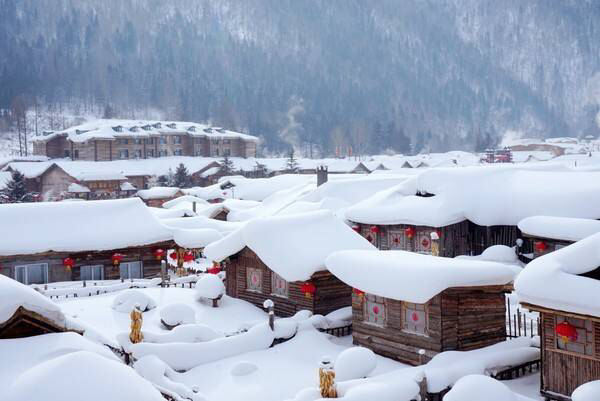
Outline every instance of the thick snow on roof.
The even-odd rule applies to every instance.
[[[527,399],[512,392],[506,385],[499,381],[488,376],[477,374],[465,376],[458,380],[451,389],[444,397],[444,401],[451,401],[480,400],[484,399],[487,401],[525,401]]]
[[[208,205],[207,201],[201,198],[195,196],[189,195],[183,195],[164,203],[162,206],[164,208],[170,208],[183,202],[186,203],[193,204],[194,202],[197,203],[197,206],[204,205]]]
[[[50,251],[65,252],[73,252],[91,250],[108,250],[134,246],[139,246],[169,240],[173,238],[172,229],[162,225],[138,197],[127,199],[74,202],[47,202],[0,205],[0,239],[0,255],[32,254]]]
[[[90,191],[91,190],[87,187],[83,185],[75,183],[71,183],[68,187],[68,192],[73,193],[89,193]]]
[[[600,232],[568,246],[535,259],[527,265],[515,282],[515,289],[521,301],[551,309],[600,317],[600,304],[599,300],[600,288],[600,280],[586,277],[580,275],[594,270],[600,266]]]
[[[190,249],[204,248],[207,245],[213,242],[222,239],[223,235],[217,231],[209,228],[191,229],[175,229],[174,240],[179,246]]]
[[[219,261],[238,252],[246,246],[253,250],[267,266],[288,281],[295,281],[308,280],[316,271],[325,270],[325,259],[333,252],[341,250],[354,249],[366,250],[375,249],[372,245],[331,213],[327,211],[314,212],[294,215],[259,218],[248,222],[244,227],[221,240],[213,243],[206,247],[204,251],[205,256],[211,260]]]
[[[532,236],[553,239],[569,241],[577,241],[599,232],[600,232],[600,221],[591,219],[544,216],[532,216],[521,220],[518,224],[519,229],[525,234]]]
[[[176,187],[162,187],[158,186],[147,189],[140,190],[135,194],[143,199],[147,200],[152,199],[158,199],[169,198],[174,196],[181,190]]]
[[[0,293],[2,296],[2,302],[0,302],[0,324],[9,319],[15,312],[21,306],[27,310],[34,312],[50,320],[60,326],[65,326],[65,317],[59,307],[49,299],[32,288],[3,275],[0,275]]]
[[[120,189],[123,191],[133,191],[138,189],[130,183],[128,182],[124,182],[120,184]]]
[[[490,285],[502,285],[512,282],[515,273],[511,267],[501,263],[447,258],[402,251],[368,251],[348,250],[334,253],[329,256],[325,262],[328,270],[350,286],[372,294],[392,299],[418,303],[425,303],[436,295],[449,288],[456,287],[468,287]]]
[[[572,171],[560,165],[547,165],[543,168],[533,165],[527,167],[499,166],[429,169],[388,190],[384,190],[348,209],[345,214],[348,220],[368,224],[411,224],[441,227],[462,221],[466,219],[483,226],[500,225],[516,225],[523,218],[534,215],[545,215],[587,218],[600,218],[600,204],[588,200],[600,198],[600,187],[596,184],[600,179],[600,173]],[[425,197],[418,194],[435,195]]]
[[[233,222],[217,220],[202,216],[198,216],[194,217],[167,218],[163,219],[162,223],[172,228],[193,229],[213,229],[223,234],[230,233],[242,227],[246,223],[242,222]]]

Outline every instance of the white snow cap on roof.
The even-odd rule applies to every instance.
[[[516,280],[515,289],[521,301],[550,309],[595,316],[600,316],[600,280],[579,275],[593,271],[600,266],[600,232],[580,241],[558,250],[542,256],[530,262]]]
[[[11,318],[16,311],[20,306],[29,311],[34,312],[50,320],[60,326],[65,326],[65,317],[59,307],[52,301],[32,288],[8,277],[0,274],[0,293],[2,296],[2,302],[0,302],[0,324]]]
[[[600,232],[600,221],[591,219],[544,216],[532,216],[521,220],[518,224],[519,229],[524,233],[532,236],[553,239],[569,241],[577,241],[599,232]]]
[[[474,374],[465,376],[458,380],[451,389],[444,397],[443,401],[465,401],[470,400],[503,401],[516,401],[525,400],[511,391],[506,385],[499,381],[488,376],[482,375]]]
[[[87,187],[86,186],[75,183],[71,183],[68,187],[68,192],[73,193],[89,193],[90,191],[91,190]]]
[[[491,285],[503,285],[512,282],[515,273],[509,265],[493,262],[447,258],[402,251],[365,251],[350,250],[333,253],[327,258],[325,263],[329,271],[347,284],[368,293],[392,299],[417,303],[425,303],[436,295],[449,288],[456,287],[469,287]]]
[[[92,250],[108,250],[134,246],[140,246],[173,239],[172,229],[162,224],[137,197],[128,199],[74,202],[47,202],[0,205],[0,239],[0,255],[32,254],[50,251],[63,252],[72,252]]]
[[[179,246],[189,249],[194,249],[203,248],[207,245],[223,238],[223,235],[214,229],[206,228],[202,228],[198,229],[175,229],[174,240]]]
[[[165,202],[162,206],[164,208],[170,208],[177,205],[181,203],[196,203],[199,205],[208,205],[209,203],[205,200],[201,198],[195,196],[189,195],[183,195],[169,201]]]
[[[538,167],[493,166],[477,167],[429,169],[390,189],[379,192],[370,198],[351,207],[346,212],[346,217],[351,221],[368,224],[409,224],[439,227],[450,225],[467,219],[482,226],[501,225],[516,225],[523,218],[534,215],[544,215],[586,218],[600,218],[600,203],[588,201],[600,197],[600,187],[596,183],[600,181],[600,172],[591,172],[569,171],[563,166],[544,166],[545,171]],[[425,197],[418,194],[433,195]]]
[[[180,190],[179,188],[175,187],[162,187],[158,186],[147,189],[140,190],[135,194],[144,200],[155,199],[170,198],[175,196]]]
[[[188,217],[166,218],[162,219],[162,223],[172,228],[193,229],[213,229],[223,234],[228,234],[242,227],[246,223],[242,222],[233,222],[217,220],[203,216],[197,216],[193,217]]]
[[[308,280],[316,271],[325,270],[325,260],[327,256],[336,251],[351,249],[368,250],[376,249],[372,245],[330,212],[326,210],[301,214],[260,218],[248,222],[245,226],[221,240],[211,244],[205,248],[204,253],[207,258],[211,260],[219,261],[238,252],[247,246],[256,253],[261,260],[272,270],[288,281],[299,281]]]

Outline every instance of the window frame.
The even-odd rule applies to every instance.
[[[429,307],[428,303],[421,304],[402,301],[401,304],[401,330],[406,333],[416,335],[429,337]],[[409,312],[415,313],[419,312],[423,312],[424,316],[424,328],[423,332],[416,330],[407,327],[407,321],[406,317]],[[422,311],[418,308],[422,307]]]
[[[263,293],[263,271],[261,268],[253,267],[246,267],[246,291],[248,291],[258,293]],[[252,289],[250,285],[251,281],[251,272],[254,271],[258,272],[259,276],[258,285],[257,284],[257,289],[253,288]]]
[[[386,302],[386,298],[377,296],[373,294],[365,293],[363,303],[363,323],[379,327],[387,327],[388,323],[388,303]],[[373,309],[373,312],[375,307],[382,308],[381,318],[382,320],[381,322],[375,321],[372,318],[373,315],[369,312]],[[379,315],[378,311],[375,315]]]
[[[83,277],[82,279],[83,274],[82,272],[84,268],[91,268],[92,278],[90,279],[85,279],[85,280],[98,281],[104,280],[104,265],[100,264],[95,264],[97,265],[85,265],[80,267],[80,280],[84,280]],[[95,278],[94,275],[94,268],[99,268],[100,274],[100,278]]]
[[[276,273],[272,271],[271,272],[271,295],[283,298],[289,298],[289,282]],[[279,292],[278,293],[276,284],[278,281],[284,283],[284,291]]]
[[[140,275],[139,279],[144,278],[144,268],[143,261],[129,261],[127,262],[121,262],[119,266],[119,274],[121,279],[128,279],[126,280],[132,279],[131,274],[131,265],[138,263],[140,264]],[[127,277],[123,277],[122,274],[122,268],[127,265]],[[137,277],[132,278],[137,280]]]
[[[562,340],[556,333],[553,333],[554,337],[554,349],[559,352],[566,353],[580,357],[589,358],[595,358],[596,353],[595,340],[595,331],[594,322],[587,319],[558,315],[554,315],[554,328],[558,324],[566,321],[577,328],[578,340],[565,343]],[[583,351],[572,348],[574,344],[579,344],[584,347]],[[581,331],[585,332],[585,342],[581,341]]]
[[[43,275],[45,278],[44,283],[34,283],[37,284],[45,284],[49,282],[49,270],[47,262],[42,262],[40,263],[29,263],[17,265],[14,266],[14,279],[19,282],[23,284],[28,285],[33,284],[29,282],[28,275],[28,267],[41,265],[43,268]],[[24,282],[19,281],[18,278],[19,275],[18,272],[19,269],[23,269]]]

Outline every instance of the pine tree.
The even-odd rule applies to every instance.
[[[191,179],[187,169],[183,163],[180,163],[177,168],[174,175],[173,180],[173,186],[180,188],[185,188],[189,186]]]
[[[225,175],[229,175],[233,172],[234,166],[234,165],[231,159],[226,155],[223,158],[220,163],[221,165],[220,172],[221,172]]]
[[[160,175],[157,179],[157,185],[160,186],[169,186],[169,180],[167,176],[165,175]]]
[[[297,160],[294,155],[294,150],[295,149],[291,148],[286,164],[287,168],[287,170],[294,173],[298,172],[299,166]]]
[[[5,192],[11,202],[19,202],[23,201],[27,193],[25,186],[25,177],[22,173],[17,170],[12,171],[11,179],[6,185]]]

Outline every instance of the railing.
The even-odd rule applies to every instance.
[[[534,337],[539,335],[540,319],[537,313],[526,313],[517,306],[511,306],[510,299],[507,297],[506,314],[507,338],[514,338],[524,336]]]

